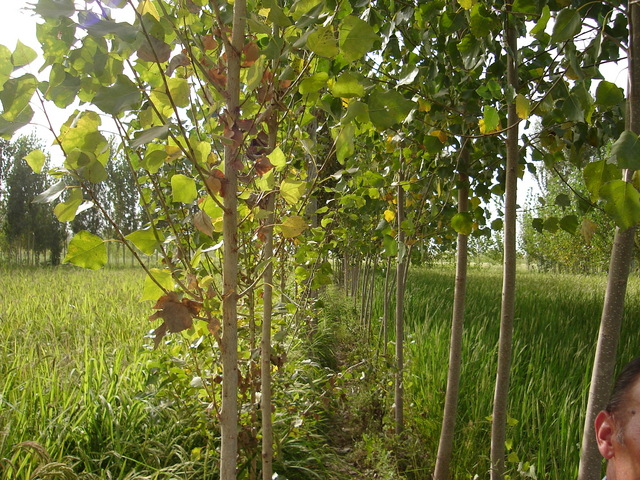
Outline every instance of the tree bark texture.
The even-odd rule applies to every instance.
[[[223,202],[224,207],[223,226],[224,255],[223,264],[223,299],[222,303],[223,315],[222,343],[221,348],[223,371],[221,420],[221,442],[220,475],[221,480],[234,480],[236,476],[236,469],[238,446],[238,340],[237,317],[238,291],[238,219],[237,194],[237,164],[240,160],[240,147],[234,143],[225,146],[224,157],[226,186]],[[234,129],[239,115],[241,53],[244,45],[246,15],[246,0],[236,0],[233,9],[233,24],[231,44],[226,46],[227,66],[227,110],[228,120]]]
[[[450,476],[450,469],[458,402],[462,351],[462,341],[467,278],[468,252],[468,236],[458,233],[457,240],[456,272],[449,356],[449,363],[443,420],[434,475],[434,480],[448,480]],[[458,195],[458,213],[468,212],[469,207],[469,179],[465,169],[468,164],[469,152],[465,144],[460,155],[460,169]]]
[[[398,435],[402,433],[404,421],[403,410],[403,393],[404,389],[403,380],[404,358],[404,317],[403,313],[405,277],[405,265],[406,259],[405,236],[401,226],[404,219],[404,191],[402,185],[403,178],[401,174],[398,184],[397,197],[398,247],[396,297],[395,325],[396,329],[396,367],[394,400],[395,408],[395,433]]]
[[[595,439],[595,417],[606,405],[613,381],[628,278],[633,255],[635,226],[626,230],[616,229],[612,250],[605,296],[591,381],[581,447],[580,462],[578,480],[596,480],[601,478],[601,468],[602,460]],[[629,21],[629,88],[627,100],[627,128],[635,133],[640,135],[640,6],[636,3],[628,1]],[[627,170],[624,176],[627,182],[632,181],[633,171]]]
[[[269,261],[263,275],[263,315],[261,345],[261,406],[262,418],[261,422],[262,432],[262,480],[271,480],[273,475],[273,434],[272,411],[271,364],[271,334],[273,299],[273,263]],[[267,216],[264,230],[265,240],[263,249],[265,260],[270,260],[274,258],[273,247],[273,226],[275,222],[275,196],[273,192],[269,194],[267,205]],[[269,124],[269,147],[272,151],[276,145],[278,120],[273,116]]]
[[[518,119],[514,101],[508,107],[507,124],[509,128],[506,141],[506,172],[504,238],[503,282],[498,359],[494,399],[491,439],[491,480],[500,480],[504,477],[505,463],[505,450],[507,415],[507,407],[512,351],[513,326],[515,313],[516,281],[516,213],[518,146]],[[508,45],[507,62],[507,82],[516,92],[518,87],[516,60],[513,55],[517,50],[517,34],[511,18],[510,5],[508,5],[506,15],[506,40]]]

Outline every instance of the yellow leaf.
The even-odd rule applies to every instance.
[[[587,245],[589,245],[597,229],[597,225],[592,221],[588,218],[585,217],[582,222],[580,230],[583,237]]]
[[[488,132],[485,126],[485,122],[484,119],[479,119],[478,123],[480,132],[482,134],[489,134],[500,130],[501,129],[501,125],[500,124],[494,129]]]
[[[521,94],[516,95],[516,110],[517,114],[520,119],[525,119],[529,118],[530,113],[531,109],[529,100]]]
[[[394,212],[390,210],[385,210],[384,215],[384,219],[389,223],[393,222],[393,221],[395,218],[395,212]]]
[[[444,132],[440,130],[435,130],[431,132],[430,135],[435,137],[439,139],[442,143],[445,143],[447,141],[448,137],[448,135]]]
[[[142,15],[148,13],[153,16],[156,20],[160,20],[159,14],[156,8],[153,4],[151,0],[143,0],[139,5],[137,11]]]
[[[419,111],[424,112],[428,112],[430,111],[432,107],[431,103],[421,99],[418,100]]]
[[[475,5],[476,1],[474,0],[458,0],[458,2],[462,8],[466,9],[464,10],[469,10]]]
[[[281,226],[282,233],[285,238],[293,238],[299,236],[307,227],[307,223],[302,217],[298,216],[292,216],[285,219]]]

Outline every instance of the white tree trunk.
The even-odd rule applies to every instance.
[[[599,411],[605,407],[612,386],[621,327],[628,276],[633,256],[635,226],[623,231],[616,227],[610,262],[608,278],[595,358],[593,367],[583,434],[578,480],[599,480],[602,460],[596,444],[594,421]],[[627,103],[627,128],[635,133],[640,135],[640,6],[636,3],[628,1],[629,17],[629,89]],[[632,181],[633,171],[626,170],[625,181]]]
[[[507,123],[509,127],[506,143],[506,170],[503,273],[502,301],[497,371],[494,398],[491,439],[491,480],[501,480],[504,476],[507,415],[507,407],[512,351],[513,324],[515,312],[516,280],[516,212],[518,148],[518,120],[514,101],[509,105]],[[517,52],[516,32],[511,20],[510,6],[507,6],[506,40],[509,46],[507,58],[507,82],[517,91],[517,76],[516,59],[512,57],[512,52]]]

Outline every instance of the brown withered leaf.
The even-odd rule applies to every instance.
[[[195,290],[199,288],[197,277],[195,274],[190,273],[186,275],[187,283],[187,288],[190,290]]]
[[[176,333],[191,328],[193,324],[193,317],[199,314],[202,304],[185,298],[180,300],[176,292],[170,292],[159,298],[153,308],[158,311],[149,316],[149,320],[163,319],[164,321],[159,327],[154,330],[154,348],[157,348],[160,342],[167,332]]]
[[[212,169],[209,175],[205,181],[210,191],[215,194],[219,194],[220,196],[224,196],[225,188],[227,181],[222,171],[218,169]]]
[[[214,228],[210,217],[203,211],[198,211],[193,217],[192,221],[195,227],[201,232],[208,236],[212,237],[214,232]]]
[[[255,170],[257,175],[262,176],[267,173],[275,167],[272,165],[268,157],[262,156],[257,159],[254,165]]]
[[[236,124],[241,131],[246,132],[252,135],[257,133],[256,125],[255,123],[255,119],[238,119],[237,121],[236,119]]]
[[[250,67],[256,62],[260,55],[260,51],[258,45],[254,42],[249,42],[243,49],[243,56],[241,66],[244,67]]]
[[[203,47],[205,51],[214,50],[218,49],[218,43],[213,36],[214,35],[204,35],[201,39]]]
[[[138,59],[149,62],[155,62],[157,61],[161,63],[168,61],[171,54],[171,47],[163,41],[149,34],[146,41],[144,41],[137,51]]]
[[[185,4],[186,8],[189,12],[193,14],[197,14],[201,11],[201,7],[196,4],[192,1],[190,0],[186,0]]]
[[[176,55],[171,59],[169,63],[166,71],[166,75],[170,77],[176,69],[181,66],[185,67],[190,65],[190,60],[188,56],[184,53],[179,53],[181,54]]]
[[[244,136],[241,129],[235,124],[232,129],[226,126],[224,127],[223,136],[228,139],[232,141],[235,148],[239,148],[243,142]]]
[[[217,85],[221,88],[225,88],[227,79],[226,73],[224,69],[220,67],[216,67],[206,70],[207,76],[209,80],[213,83]]]

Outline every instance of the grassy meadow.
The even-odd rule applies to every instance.
[[[139,302],[143,273],[134,269],[107,269],[95,272],[69,268],[0,268],[1,291],[0,316],[0,478],[20,480],[33,478],[142,479],[200,479],[216,470],[217,428],[194,386],[177,345],[170,342],[154,352],[145,334],[153,327],[147,320],[152,305]],[[580,438],[606,278],[520,273],[515,325],[508,442],[511,478],[573,479],[577,471]],[[406,478],[429,479],[435,460],[445,391],[454,275],[450,268],[411,271],[406,292],[407,351],[406,414],[410,441],[400,453],[403,443],[377,444],[375,437],[365,435],[360,442],[379,461],[391,465],[387,450],[402,454]],[[338,323],[328,324],[324,336],[315,333],[315,363],[328,365],[314,368],[305,353],[290,352],[288,363],[276,375],[276,427],[280,429],[279,449],[281,478],[353,478],[319,470],[332,468],[316,445],[322,445],[328,389],[335,389],[336,397],[350,402],[365,420],[382,428],[390,423],[390,372],[368,372],[362,388],[372,392],[357,399],[339,393],[340,384],[334,384],[334,358],[322,359],[336,345],[322,346],[321,342],[334,337]],[[461,388],[454,458],[455,479],[488,478],[490,427],[499,327],[501,280],[499,271],[475,268],[469,271]],[[631,278],[622,340],[619,351],[620,364],[640,353],[637,319],[640,315],[640,279]],[[327,297],[325,310],[345,324],[339,297]],[[381,317],[380,295],[375,295],[373,318]]]
[[[0,457],[0,475],[7,479],[50,478],[76,478],[70,471],[91,472],[79,478],[138,478],[130,473],[136,471],[156,474],[156,478],[199,478],[189,473],[190,446],[202,445],[207,432],[196,432],[185,421],[192,406],[181,404],[179,396],[159,390],[153,383],[158,356],[151,354],[144,335],[152,327],[148,321],[150,303],[139,303],[143,276],[138,270],[103,270],[95,272],[69,268],[11,268],[0,270],[0,283],[3,292],[0,304]],[[182,472],[172,471],[171,465],[182,464]]]
[[[511,478],[567,479],[576,478],[583,421],[605,287],[606,277],[519,273],[510,393],[508,447]],[[422,439],[427,456],[421,472],[417,470],[415,478],[427,478],[435,463],[446,384],[454,279],[453,270],[412,270],[408,280],[405,304],[408,338],[407,343],[409,364],[406,390],[411,410],[406,416]],[[469,272],[466,307],[462,374],[453,466],[455,479],[488,478],[490,442],[490,425],[497,358],[501,294],[501,273],[495,270],[472,268]],[[618,355],[620,365],[640,354],[638,323],[640,316],[640,279],[632,277],[629,284],[624,325]],[[373,313],[381,315],[380,306]]]

